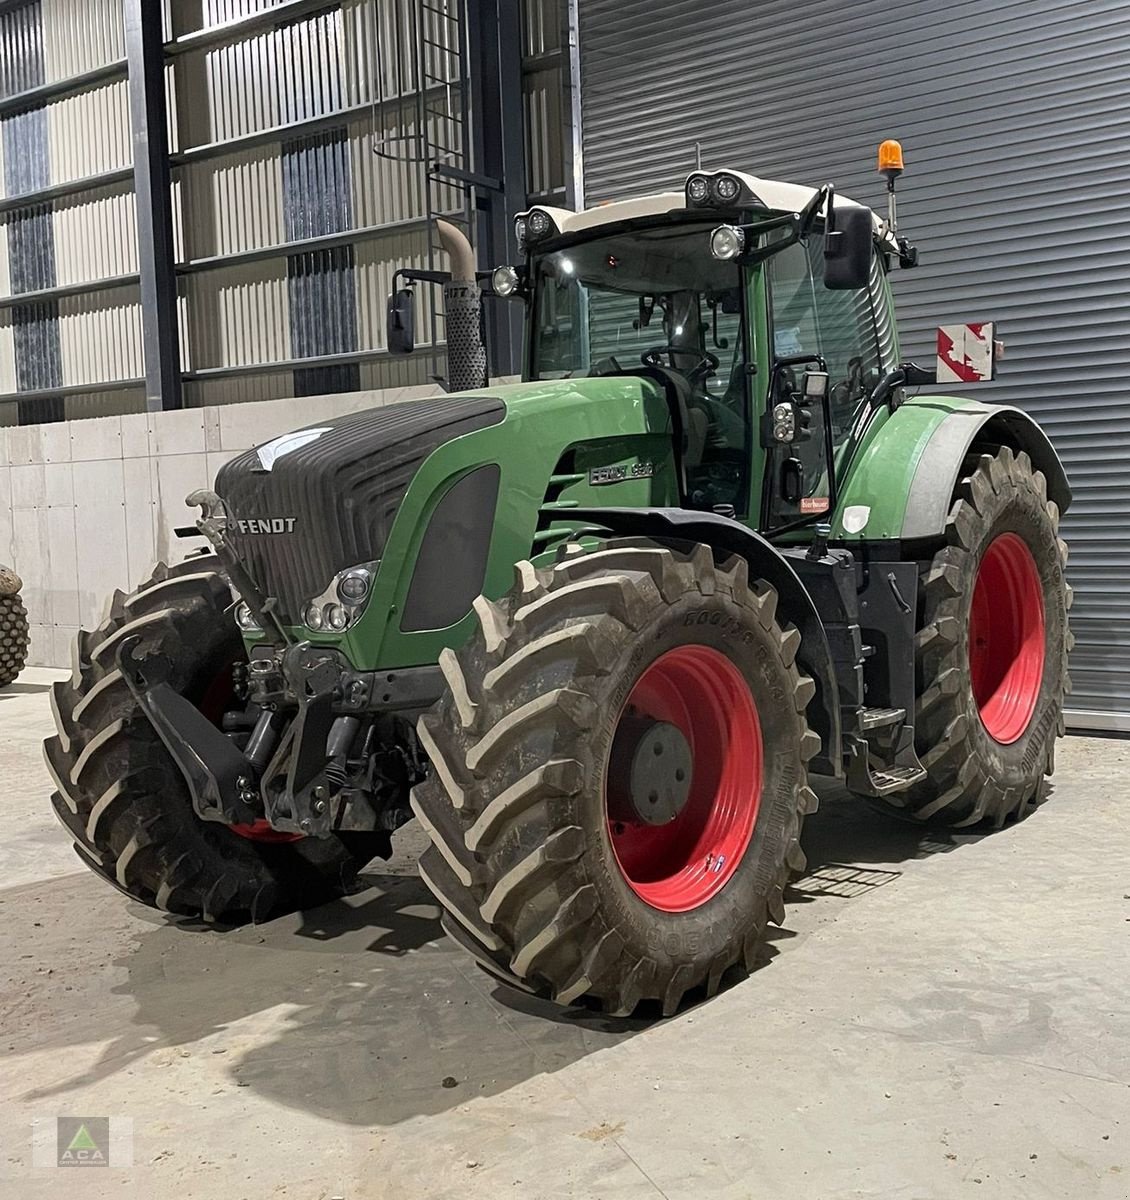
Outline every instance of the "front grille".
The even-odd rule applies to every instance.
[[[255,450],[245,452],[221,468],[215,484],[228,512],[230,542],[261,591],[277,599],[283,620],[298,624],[305,602],[327,589],[338,570],[380,558],[400,503],[418,467],[439,446],[459,436],[502,421],[506,407],[499,399],[479,396],[406,402],[322,422],[310,428],[327,428],[316,440],[283,454],[267,472]],[[267,521],[266,528],[281,528],[283,532],[258,532]]]

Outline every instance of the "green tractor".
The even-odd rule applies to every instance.
[[[621,1015],[647,1000],[672,1013],[688,993],[711,995],[728,971],[752,967],[770,922],[781,922],[789,874],[802,870],[801,823],[817,804],[809,779],[820,775],[899,818],[957,827],[1021,817],[1044,797],[1068,683],[1066,549],[1057,528],[1071,491],[1050,441],[1022,410],[920,391],[936,374],[901,359],[887,272],[917,255],[888,219],[833,193],[724,170],[691,173],[683,190],[573,212],[538,206],[517,217],[522,261],[493,271],[483,292],[525,308],[525,381],[330,419],[240,455],[194,498],[209,548],[114,598],[102,627],[79,635],[73,678],[54,689],[57,734],[46,743],[58,814],[92,868],[131,897],[174,913],[229,924],[315,903],[341,890],[414,814],[431,841],[419,864],[451,937],[501,980],[563,1004],[585,998]],[[483,379],[474,274],[464,255],[447,284],[451,371]],[[945,336],[942,371],[959,379],[991,374],[992,330],[973,325]],[[393,347],[411,349],[414,284],[436,275],[404,273],[388,309]]]

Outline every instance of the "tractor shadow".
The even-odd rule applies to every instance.
[[[479,1097],[499,1094],[621,1041],[650,1024],[645,1020],[618,1021],[574,1009],[570,1018],[549,1023],[536,1001],[528,1008],[498,1003],[498,985],[443,934],[433,898],[414,872],[415,846],[410,860],[373,864],[362,877],[363,889],[340,901],[258,925],[225,930],[169,920],[139,905],[129,904],[126,947],[119,944],[105,1016],[97,1007],[78,1026],[83,1040],[105,1041],[96,1061],[58,1084],[30,1088],[23,1100],[40,1101],[97,1084],[123,1071],[140,1075],[195,1059],[207,1073],[209,1092],[243,1089],[272,1104],[356,1127],[390,1126],[414,1117],[435,1115]],[[122,905],[122,896],[106,894],[104,903]]]
[[[94,1004],[74,1027],[84,1040],[105,1041],[96,1061],[62,1083],[32,1089],[23,1099],[43,1100],[127,1071],[148,1073],[188,1057],[204,1061],[210,1084],[224,1093],[240,1087],[270,1103],[354,1127],[389,1127],[414,1117],[435,1115],[483,1096],[495,1096],[636,1036],[656,1023],[658,1011],[642,1009],[629,1020],[581,1007],[563,1009],[499,985],[442,934],[433,898],[414,873],[421,835],[411,826],[397,835],[398,853],[389,864],[374,863],[362,878],[364,889],[331,905],[228,931],[170,922],[151,910],[130,904],[123,937],[117,941],[105,1014]],[[808,870],[789,890],[786,925],[772,930],[756,972],[785,950],[782,944],[835,917],[840,905],[858,900],[899,877],[902,864],[977,841],[984,834],[939,832],[899,822],[847,796],[830,792],[805,827]],[[123,898],[107,891],[94,905],[120,906]],[[722,990],[745,978],[735,971]],[[691,993],[683,1012],[703,999]]]

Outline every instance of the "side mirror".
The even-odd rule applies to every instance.
[[[831,290],[858,290],[868,286],[873,248],[872,215],[870,208],[854,205],[834,208],[834,230],[827,233],[825,239],[825,287]]]
[[[408,355],[414,351],[414,292],[409,288],[402,288],[392,292],[388,298],[386,324],[387,346],[390,353],[396,355]]]

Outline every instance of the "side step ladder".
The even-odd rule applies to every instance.
[[[858,711],[857,732],[845,735],[845,744],[848,751],[847,787],[859,794],[880,797],[903,791],[925,779],[927,774],[914,749],[912,729],[906,726],[906,710],[901,708],[863,708]]]

